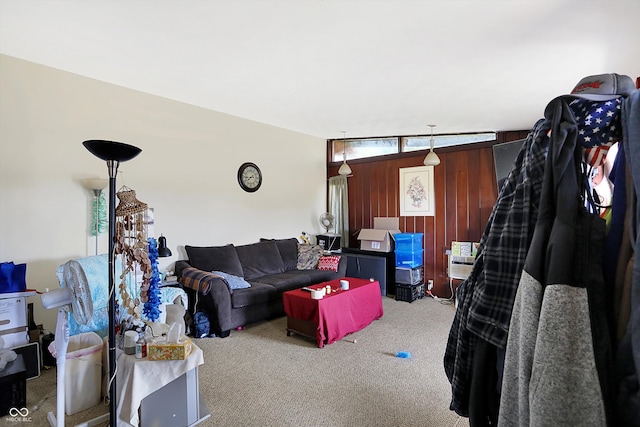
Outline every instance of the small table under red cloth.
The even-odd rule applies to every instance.
[[[311,286],[312,289],[320,289],[329,285],[336,291],[318,300],[311,299],[311,292],[298,289],[283,293],[283,303],[285,312],[287,316],[287,329],[288,335],[292,332],[311,337],[316,339],[318,347],[322,348],[326,344],[331,344],[349,334],[360,330],[367,326],[373,321],[383,316],[383,309],[379,283],[368,279],[352,278],[344,278],[350,282],[349,290],[340,290],[340,280],[334,280]]]

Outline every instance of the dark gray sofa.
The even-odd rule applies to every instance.
[[[317,256],[317,248],[299,244],[296,238],[271,240],[263,239],[257,243],[239,246],[229,245],[213,247],[185,246],[189,260],[176,262],[176,275],[189,296],[190,313],[200,310],[207,312],[212,332],[221,337],[229,336],[230,330],[252,323],[284,315],[282,292],[344,277],[346,273],[347,261],[346,257],[340,257],[336,271],[308,267],[311,260],[306,259],[306,269],[298,269],[299,253],[302,257],[312,252]],[[213,270],[244,278],[252,286],[242,289],[230,289],[229,281],[213,273]]]

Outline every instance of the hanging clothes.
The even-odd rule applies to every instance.
[[[623,426],[640,426],[638,415],[640,411],[640,260],[637,256],[640,252],[640,99],[640,91],[637,91],[625,100],[622,110],[622,118],[624,149],[626,153],[631,174],[633,191],[628,202],[631,206],[630,233],[632,248],[636,258],[631,258],[629,263],[632,267],[630,284],[621,293],[618,306],[628,320],[626,327],[621,330],[621,339],[617,349],[616,360],[617,380],[616,421]]]
[[[603,425],[612,420],[612,402],[616,392],[612,382],[611,303],[607,303],[602,270],[602,249],[605,233],[605,223],[597,214],[583,164],[597,167],[604,157],[611,141],[619,137],[610,126],[609,107],[580,118],[581,130],[576,121],[586,105],[579,100],[607,101],[629,96],[636,89],[628,76],[607,74],[587,77],[579,82],[569,98],[558,97],[545,108],[545,117],[534,125],[497,200],[481,239],[477,257],[470,275],[456,290],[457,309],[450,331],[444,358],[445,371],[452,387],[451,409],[463,416],[478,413],[479,419],[470,419],[471,426],[492,425],[499,409],[499,424],[506,425],[581,425],[575,420],[585,421],[584,425]],[[484,404],[493,404],[480,391],[490,389],[494,375],[480,375],[479,369],[495,369],[500,383],[494,387],[500,396],[499,407],[476,411]],[[554,374],[548,384],[544,369],[547,360],[551,360]],[[575,357],[576,367],[563,364],[562,359]],[[591,402],[586,410],[581,410],[585,400]],[[470,399],[484,399],[470,404]],[[545,183],[543,200],[543,178],[549,182]],[[581,397],[577,390],[586,391]]]
[[[505,349],[510,317],[515,294],[532,236],[538,213],[538,205],[549,138],[550,122],[541,118],[528,135],[509,175],[504,183],[480,241],[475,263],[469,276],[456,290],[458,305],[449,335],[444,358],[445,371],[452,387],[452,397],[450,408],[462,416],[469,417],[469,395],[473,358],[478,337],[499,348]]]
[[[573,111],[566,97],[558,97],[548,105],[544,115],[552,122],[551,139],[545,171],[537,224],[517,292],[511,320],[505,359],[498,425],[507,426],[605,426],[611,418],[613,391],[613,364],[602,267],[602,251],[605,233],[605,220],[584,208],[590,193],[582,171],[583,148],[577,141],[580,130]]]

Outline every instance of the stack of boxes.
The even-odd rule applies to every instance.
[[[35,295],[34,291],[28,292],[0,292],[0,335],[3,339],[5,349],[13,349],[16,353],[16,359],[7,363],[6,367],[0,371],[0,416],[4,416],[10,413],[10,408],[24,408],[26,404],[26,381],[29,377],[28,369],[24,356],[17,350],[27,345],[29,341],[27,318],[27,296]],[[39,360],[37,356],[38,348],[35,343],[36,360],[38,364],[35,368],[39,372]]]
[[[423,237],[424,233],[400,233],[394,234],[395,246],[396,268],[395,274],[396,288],[395,300],[402,301],[412,302],[416,299],[423,298],[425,294],[425,289],[423,277]]]

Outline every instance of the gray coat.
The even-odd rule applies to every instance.
[[[640,181],[640,91],[637,91],[625,100],[622,119],[623,125],[625,152],[627,153],[630,169],[632,174],[635,197],[635,203],[633,207],[636,216],[632,222],[632,242],[635,255],[631,284],[630,301],[625,302],[630,308],[630,315],[624,336],[617,351],[618,389],[616,414],[619,425],[640,425],[638,418],[640,411],[640,285],[640,233]]]
[[[510,324],[504,366],[499,417],[499,426],[605,426],[610,416],[612,389],[609,383],[611,377],[611,347],[604,305],[604,284],[601,265],[601,251],[605,230],[604,220],[585,211],[581,197],[581,150],[576,145],[577,125],[564,97],[553,99],[544,114],[552,123],[551,141],[546,165],[538,219],[517,292]]]

